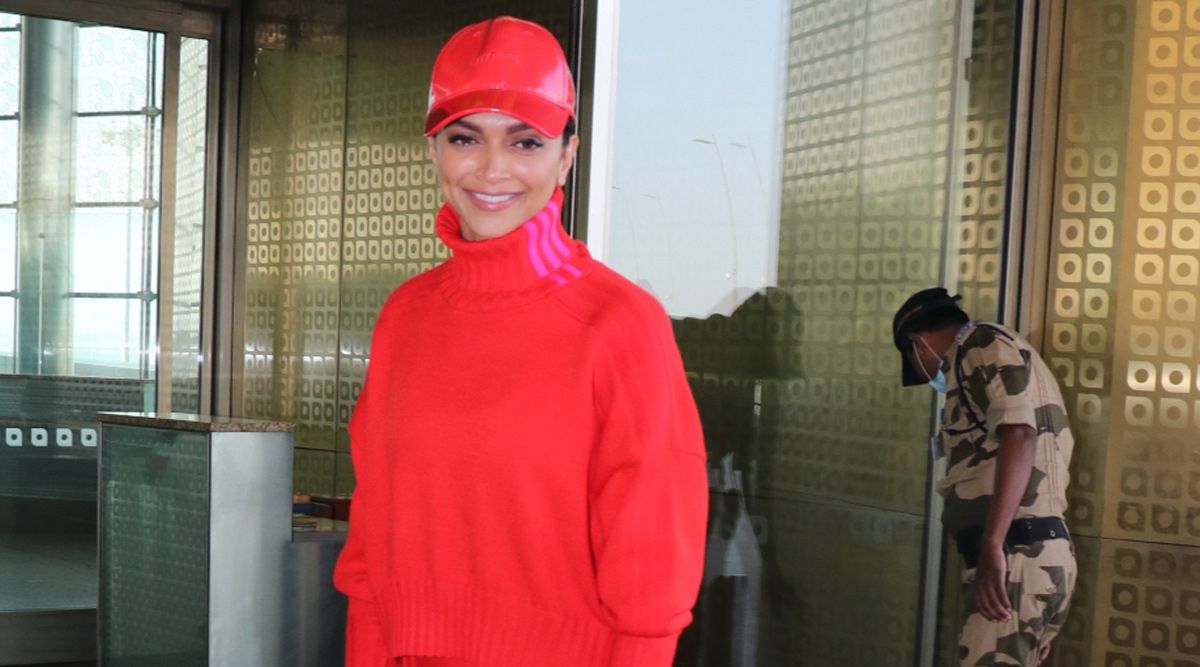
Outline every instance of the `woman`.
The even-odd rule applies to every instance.
[[[349,597],[347,663],[350,667],[415,666],[533,667],[665,667],[671,663],[679,631],[688,624],[702,569],[707,490],[704,449],[698,418],[666,315],[655,299],[590,258],[584,246],[564,234],[561,224],[562,190],[579,144],[573,133],[574,85],[555,37],[536,24],[502,16],[464,28],[447,42],[434,65],[426,133],[445,202],[437,218],[437,233],[452,251],[452,259],[398,287],[382,309],[374,334],[370,367],[349,428],[357,480],[349,536],[335,573],[336,586]]]

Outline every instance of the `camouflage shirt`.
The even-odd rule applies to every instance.
[[[965,326],[941,362],[948,386],[939,437],[947,459],[947,475],[937,483],[937,491],[946,498],[942,522],[952,534],[962,529],[985,525],[993,493],[998,445],[997,427],[1006,424],[1026,424],[1034,428],[1038,435],[1031,479],[1014,517],[1064,516],[1068,470],[1074,444],[1058,382],[1036,351],[1017,334],[1000,325],[973,322]]]

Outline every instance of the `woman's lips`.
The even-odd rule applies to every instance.
[[[512,204],[520,196],[516,193],[489,193],[467,190],[469,194],[476,206],[482,209],[490,211],[495,211],[503,209]]]

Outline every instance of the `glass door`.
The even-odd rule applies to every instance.
[[[23,642],[0,642],[0,665],[86,659],[95,657],[97,411],[200,410],[203,258],[211,251],[213,92],[212,20],[190,21],[198,30],[152,30],[8,13],[0,14],[0,438],[0,637],[21,634]]]
[[[710,472],[710,517],[704,577],[693,624],[682,634],[675,665],[931,665],[936,651],[942,555],[940,508],[931,484],[940,474],[927,448],[937,405],[929,388],[902,389],[890,329],[893,312],[911,292],[940,283],[964,295],[964,307],[977,319],[996,320],[1001,309],[1009,209],[1019,3],[981,0],[975,2],[780,0],[725,5],[722,10],[696,12],[686,0],[625,0],[620,9],[611,177],[608,218],[588,220],[589,242],[611,266],[656,295],[674,319],[676,337],[703,422]]]

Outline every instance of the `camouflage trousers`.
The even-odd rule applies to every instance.
[[[962,667],[993,666],[1037,667],[1041,649],[1051,643],[1065,621],[1076,580],[1077,571],[1072,544],[1067,540],[1057,539],[1015,548],[1007,557],[1007,592],[1014,612],[1008,621],[990,622],[977,609],[973,592],[975,568],[966,570],[963,577],[963,621],[959,644],[959,655]]]

